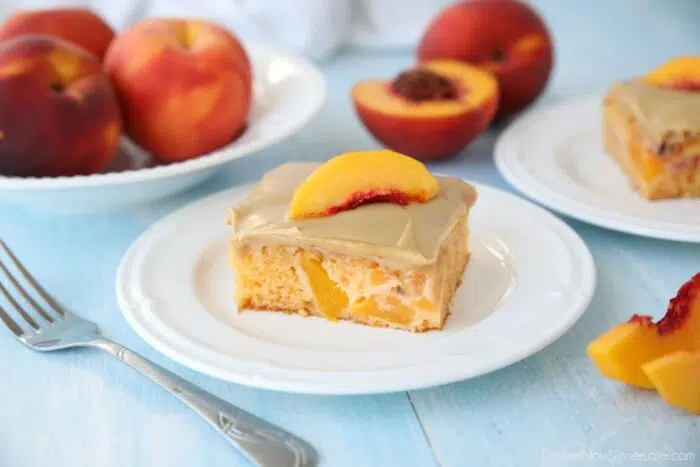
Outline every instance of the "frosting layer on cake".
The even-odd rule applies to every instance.
[[[427,202],[411,204],[404,206],[388,203],[367,204],[325,217],[297,220],[288,220],[287,211],[296,187],[317,168],[319,164],[307,162],[290,162],[277,167],[266,174],[245,200],[229,210],[229,222],[232,226],[234,237],[240,242],[254,244],[298,246],[304,248],[314,248],[333,253],[354,255],[394,264],[422,265],[435,263],[444,240],[477,199],[476,190],[469,184],[459,179],[450,177],[437,177],[440,187],[439,195]]]
[[[700,92],[668,89],[639,80],[633,80],[616,83],[608,92],[608,97],[616,100],[618,104],[635,118],[645,139],[658,148],[664,143],[671,142],[700,133]]]

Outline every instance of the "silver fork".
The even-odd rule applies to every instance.
[[[41,287],[5,244],[0,241],[0,263],[0,298],[4,297],[9,310],[4,309],[0,300],[0,318],[20,342],[36,351],[51,351],[77,347],[93,347],[104,351],[146,376],[192,408],[244,454],[255,465],[261,467],[304,467],[317,465],[317,456],[313,448],[303,440],[209,393],[104,336],[96,324],[72,313],[64,308]]]

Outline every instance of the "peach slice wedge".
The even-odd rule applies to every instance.
[[[669,404],[688,411],[696,415],[700,415],[700,350],[690,351],[680,350],[644,364],[643,369],[661,397]]]
[[[404,205],[414,202],[427,202],[439,193],[439,185],[436,179],[422,163],[412,158],[390,150],[374,150],[344,153],[332,158],[314,170],[296,189],[288,209],[288,219],[301,219],[328,216],[369,203],[386,202]]]
[[[389,148],[420,160],[431,160],[445,158],[456,154],[488,127],[495,115],[499,98],[498,81],[492,73],[467,63],[450,60],[434,60],[420,63],[415,68],[402,72],[392,80],[372,79],[361,81],[353,87],[351,94],[356,111],[364,125],[375,138]]]
[[[588,346],[588,354],[603,375],[637,387],[653,389],[656,385],[644,370],[643,365],[677,351],[684,351],[700,350],[700,272],[680,288],[676,297],[670,301],[666,314],[658,323],[654,323],[651,317],[634,315],[628,322],[616,326],[599,337]]]
[[[650,72],[643,77],[643,80],[648,83],[655,84],[670,89],[693,91],[700,91],[700,57],[692,56],[681,56],[668,61]]]

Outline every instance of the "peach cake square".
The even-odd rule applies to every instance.
[[[700,93],[688,90],[668,88],[639,79],[614,84],[608,91],[603,102],[603,130],[604,148],[620,165],[634,188],[649,200],[700,196]]]
[[[329,175],[318,187],[305,191],[299,186],[312,183],[320,167],[313,163],[291,162],[282,165],[267,173],[247,198],[229,211],[228,221],[232,228],[233,237],[230,242],[229,259],[235,272],[236,302],[239,310],[268,310],[308,316],[320,316],[332,321],[345,320],[376,327],[387,327],[417,332],[442,329],[450,310],[450,302],[461,281],[470,253],[468,243],[468,214],[477,196],[473,186],[457,178],[433,177],[426,170],[422,177],[430,177],[435,183],[435,194],[430,200],[406,202],[406,194],[411,192],[411,176],[401,177],[402,170],[386,170],[385,181],[372,186],[373,168],[355,171],[338,168],[345,183],[339,183]],[[296,218],[289,212],[299,208],[298,198],[306,196],[309,204],[323,206],[328,199],[353,199],[348,203],[327,203],[326,213]],[[381,188],[392,183],[406,187]],[[361,158],[363,153],[348,153]]]

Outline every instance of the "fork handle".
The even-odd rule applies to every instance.
[[[309,444],[297,437],[209,393],[125,347],[105,337],[90,344],[110,354],[147,377],[181,400],[199,414],[236,447],[252,462],[259,467],[305,467],[315,465],[316,459],[315,451]]]

